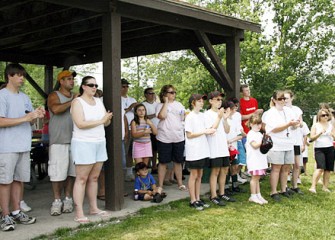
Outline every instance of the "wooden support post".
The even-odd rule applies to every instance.
[[[53,66],[47,65],[44,68],[45,75],[44,84],[44,90],[48,95],[51,91],[52,93],[53,87]]]
[[[106,209],[115,211],[116,210],[121,210],[124,203],[124,187],[123,172],[121,159],[121,130],[122,126],[121,121],[121,98],[120,94],[121,86],[121,16],[113,11],[113,6],[111,6],[111,11],[103,15],[102,22],[102,28],[103,78],[104,102],[106,109],[113,112],[113,117],[111,125],[106,128],[106,136],[107,144],[108,160],[105,165],[105,179]]]
[[[231,79],[233,84],[233,88],[231,92],[229,92],[227,97],[234,97],[239,98],[240,94],[240,80],[241,76],[240,69],[240,39],[239,34],[237,34],[233,37],[228,39],[226,45],[226,59],[227,71]]]

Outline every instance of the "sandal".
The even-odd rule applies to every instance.
[[[312,193],[316,194],[316,190],[312,188],[311,188],[308,190]]]
[[[188,191],[187,187],[185,185],[181,185],[177,188],[181,191]]]
[[[97,196],[97,199],[104,201],[105,199],[105,195],[100,195],[102,196]]]
[[[90,223],[90,220],[86,217],[82,217],[80,218],[76,217],[75,216],[74,221],[79,223],[82,224],[86,223]]]
[[[105,211],[101,211],[96,213],[92,213],[89,215],[93,215],[103,217],[108,217],[112,214],[109,212]]]

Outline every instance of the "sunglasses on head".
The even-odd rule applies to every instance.
[[[98,84],[89,83],[84,85],[92,88],[94,88],[92,87],[98,88]]]
[[[176,94],[176,91],[171,91],[169,92],[166,93],[172,94]]]
[[[277,98],[278,101],[283,101],[284,99],[284,101],[288,98],[284,97]]]

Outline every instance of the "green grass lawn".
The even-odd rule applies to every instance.
[[[308,176],[302,176],[302,183],[300,187],[306,194],[301,196],[296,195],[291,199],[283,199],[279,204],[271,201],[269,195],[270,189],[268,176],[261,183],[261,191],[263,196],[269,200],[269,204],[261,206],[248,202],[249,194],[249,184],[244,186],[248,193],[236,195],[237,203],[229,203],[224,207],[211,206],[203,211],[196,211],[188,206],[188,199],[173,202],[140,210],[138,214],[129,217],[121,220],[113,219],[109,222],[105,222],[81,226],[77,229],[61,229],[51,236],[44,236],[39,239],[127,239],[211,239],[335,239],[334,207],[335,199],[335,193],[326,193],[321,191],[321,185],[319,185],[317,195],[307,192],[310,186],[314,160],[310,158]],[[335,190],[334,183],[334,174],[331,178],[330,190]],[[208,199],[205,195],[204,199]]]

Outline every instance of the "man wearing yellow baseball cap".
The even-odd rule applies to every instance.
[[[71,213],[73,210],[72,192],[75,174],[75,169],[74,164],[71,158],[70,150],[71,137],[72,139],[73,124],[70,112],[71,103],[74,98],[78,96],[78,94],[71,93],[75,83],[74,78],[77,75],[75,71],[63,70],[58,74],[57,79],[59,83],[59,89],[49,94],[48,99],[48,107],[50,112],[49,131],[49,161],[48,174],[52,183],[52,187],[54,196],[54,200],[49,213],[53,216],[57,216],[63,213]],[[62,201],[63,188],[65,190],[64,197]]]
[[[68,77],[73,76],[73,78],[75,78],[77,74],[75,71],[64,70],[62,71],[58,74],[57,79],[59,81],[63,79],[64,78]]]

